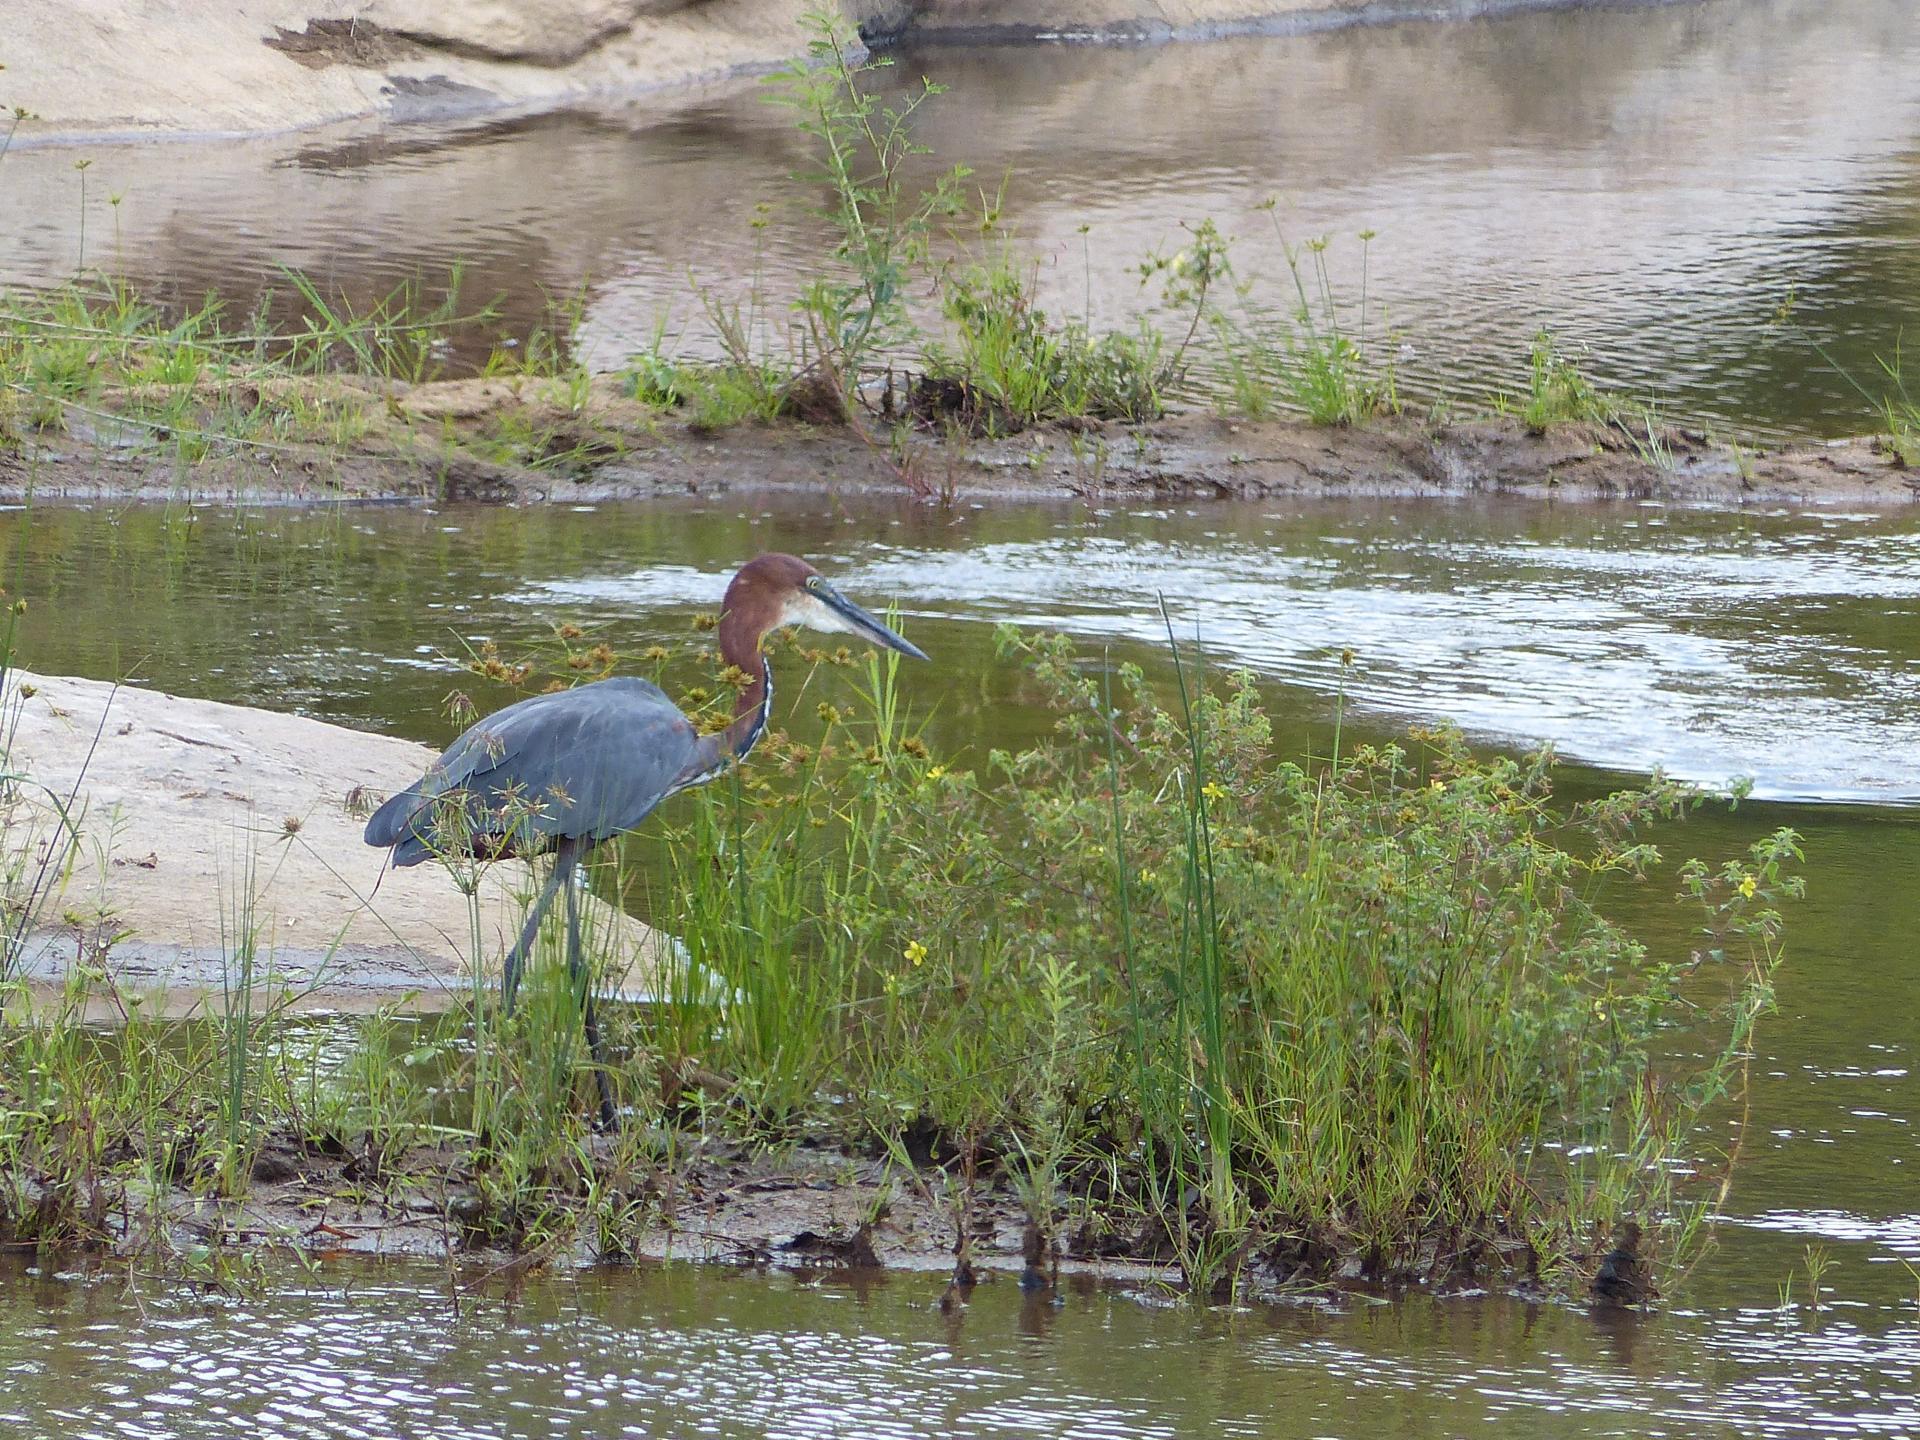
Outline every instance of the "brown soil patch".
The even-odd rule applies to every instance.
[[[274,26],[275,34],[262,42],[309,69],[321,69],[338,64],[367,68],[382,68],[395,62],[415,58],[425,53],[421,45],[357,18],[332,19],[311,18],[303,31]]]

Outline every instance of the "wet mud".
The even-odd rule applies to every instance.
[[[1920,474],[1877,438],[1747,449],[1677,425],[1649,432],[1629,422],[1575,422],[1536,431],[1509,417],[1430,421],[1400,416],[1348,427],[1186,412],[1143,423],[1073,421],[999,437],[946,433],[864,417],[852,425],[786,421],[708,429],[627,397],[614,377],[598,377],[584,400],[544,381],[459,380],[410,387],[327,380],[315,399],[352,418],[353,440],[332,444],[218,442],[190,465],[135,423],[28,441],[0,454],[0,497],[83,501],[186,498],[215,502],[443,499],[515,504],[641,499],[661,495],[767,491],[904,493],[928,499],[1086,497],[1198,499],[1512,496],[1565,501],[1659,500],[1719,507],[1796,503],[1906,507],[1920,494]]]
[[[1121,1209],[1065,1204],[1061,1220],[1044,1232],[1031,1221],[1007,1172],[985,1166],[969,1180],[958,1163],[903,1168],[829,1143],[802,1142],[774,1149],[653,1131],[659,1163],[638,1162],[611,1137],[595,1136],[581,1158],[579,1211],[590,1181],[619,1223],[552,1225],[556,1211],[522,1216],[488,1207],[468,1152],[453,1144],[428,1144],[382,1153],[369,1138],[353,1146],[284,1132],[267,1137],[257,1153],[244,1199],[211,1201],[182,1184],[161,1202],[160,1224],[178,1255],[206,1246],[236,1257],[290,1249],[320,1260],[352,1255],[438,1260],[511,1276],[541,1269],[670,1260],[795,1272],[907,1272],[947,1277],[950,1303],[975,1284],[1000,1277],[1031,1291],[1049,1291],[1078,1276],[1110,1280],[1172,1293],[1188,1288],[1170,1237]],[[1284,1235],[1253,1236],[1218,1274],[1243,1298],[1331,1298],[1344,1288],[1377,1292],[1417,1287],[1437,1295],[1482,1293],[1489,1286],[1542,1297],[1550,1291],[1527,1244],[1457,1234],[1433,1237],[1411,1259],[1389,1266],[1337,1244]],[[133,1222],[109,1206],[99,1212],[104,1253],[136,1253],[151,1233],[151,1216]],[[1561,1288],[1587,1289],[1587,1270],[1609,1274],[1605,1240],[1596,1240],[1592,1254],[1571,1254],[1575,1274],[1557,1276]],[[536,1227],[552,1228],[559,1238],[542,1240]],[[553,1206],[557,1192],[549,1186],[540,1199]]]

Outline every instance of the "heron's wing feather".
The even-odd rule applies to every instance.
[[[386,803],[368,822],[366,838],[369,844],[395,847],[394,864],[412,864],[434,853],[499,853],[506,849],[538,848],[557,837],[603,839],[637,825],[674,786],[700,748],[697,730],[657,687],[640,679],[618,678],[523,700],[483,719],[454,741],[419,781]]]

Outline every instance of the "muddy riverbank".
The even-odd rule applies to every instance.
[[[585,1142],[578,1176],[554,1178],[522,1216],[499,1213],[475,1173],[483,1157],[454,1143],[381,1149],[369,1140],[352,1147],[286,1132],[265,1138],[253,1162],[245,1202],[222,1207],[183,1185],[162,1207],[177,1246],[216,1245],[237,1259],[280,1248],[326,1257],[357,1255],[472,1262],[512,1275],[549,1265],[569,1269],[631,1260],[674,1260],[785,1271],[911,1272],[949,1275],[960,1299],[975,1282],[1017,1276],[1023,1288],[1048,1291],[1068,1277],[1096,1277],[1178,1291],[1185,1283],[1166,1232],[1125,1205],[1060,1194],[1056,1213],[1069,1218],[1043,1234],[1030,1219],[1008,1165],[988,1161],[969,1180],[951,1155],[921,1155],[911,1168],[822,1139],[767,1147],[662,1131],[624,1141],[602,1135]],[[1412,1260],[1387,1266],[1293,1235],[1252,1236],[1234,1263],[1242,1300],[1336,1296],[1343,1287],[1480,1294],[1489,1286],[1540,1299],[1549,1292],[1528,1245],[1457,1233],[1435,1235]],[[602,1205],[617,1222],[534,1245],[515,1229],[572,1186],[582,1209]],[[1607,1246],[1597,1241],[1564,1257],[1552,1282],[1561,1292],[1583,1293]],[[622,1203],[604,1206],[610,1190]]]
[[[1748,449],[1681,426],[1646,430],[1644,420],[1570,422],[1534,431],[1510,416],[1431,420],[1402,415],[1350,427],[1189,412],[1137,423],[1077,420],[986,438],[880,426],[782,422],[707,429],[628,397],[614,377],[597,377],[586,397],[547,381],[468,380],[408,386],[351,381],[287,380],[307,409],[332,412],[342,441],[209,444],[185,461],[166,428],[104,414],[82,417],[59,437],[29,437],[0,455],[0,498],[81,501],[182,498],[218,502],[438,499],[520,504],[600,501],[728,492],[896,493],[930,499],[1001,498],[1520,497],[1568,502],[1651,498],[1720,508],[1795,502],[1900,507],[1913,504],[1920,476],[1882,441],[1871,439]]]

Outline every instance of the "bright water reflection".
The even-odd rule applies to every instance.
[[[1883,516],[1780,512],[1737,518],[1648,507],[1610,515],[1414,504],[1069,513],[1037,533],[1006,539],[986,516],[967,526],[975,542],[841,544],[823,561],[856,593],[898,598],[905,615],[922,622],[994,620],[1159,646],[1167,635],[1156,601],[1164,595],[1181,638],[1319,700],[1339,691],[1375,721],[1452,719],[1477,736],[1503,742],[1554,743],[1563,754],[1609,770],[1668,772],[1709,784],[1745,776],[1761,798],[1906,802],[1920,797],[1920,779],[1907,757],[1920,752],[1920,538]],[[726,574],[670,562],[536,579],[500,599],[555,613],[634,616],[718,600]],[[1356,667],[1343,678],[1342,650],[1354,652]]]
[[[1920,541],[1896,518],[1826,513],[1711,514],[1651,507],[1599,509],[1424,503],[1213,505],[1190,511],[1033,507],[951,516],[903,505],[724,499],[570,511],[60,512],[0,521],[0,538],[20,548],[36,610],[26,619],[27,663],[144,680],[216,698],[263,699],[325,717],[443,739],[449,655],[484,637],[523,647],[561,617],[604,623],[626,649],[682,630],[690,612],[714,604],[739,557],[776,546],[803,550],[865,601],[895,601],[948,678],[983,669],[1002,700],[1012,677],[990,664],[985,620],[1059,627],[1094,640],[1164,649],[1157,596],[1165,595],[1181,635],[1288,688],[1297,715],[1325,721],[1341,686],[1361,717],[1383,725],[1450,717],[1484,740],[1556,744],[1563,754],[1613,771],[1669,770],[1711,784],[1746,775],[1762,797],[1907,803],[1920,797]],[[949,743],[976,744],[983,701],[960,685],[940,717]],[[1343,683],[1340,656],[1349,647],[1357,661]]]
[[[1612,1318],[1493,1299],[1207,1315],[1110,1292],[1076,1289],[1056,1306],[1003,1282],[981,1288],[961,1315],[940,1314],[937,1281],[911,1276],[853,1286],[690,1269],[614,1272],[536,1282],[510,1311],[489,1300],[456,1317],[431,1271],[331,1268],[321,1289],[288,1288],[264,1299],[210,1305],[146,1291],[135,1313],[117,1281],[34,1278],[0,1269],[0,1334],[7,1335],[0,1423],[22,1440],[110,1436],[506,1436],[1059,1437],[1292,1436],[1474,1433],[1493,1424],[1532,1436],[1895,1435],[1920,1423],[1911,1377],[1920,1359],[1920,1330],[1891,1316],[1836,1316],[1816,1325],[1759,1311]]]

